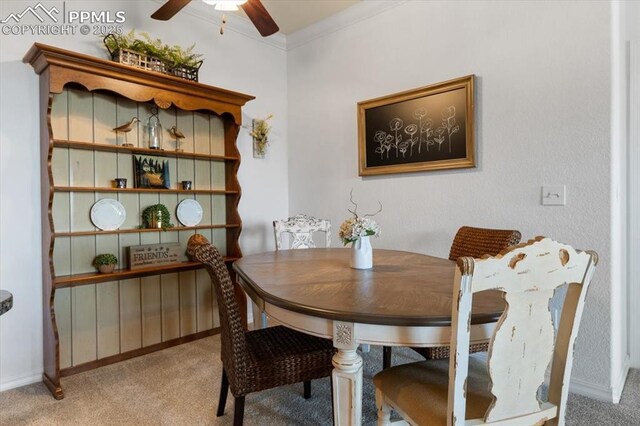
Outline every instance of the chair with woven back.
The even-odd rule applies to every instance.
[[[283,326],[279,326],[251,331],[244,329],[229,272],[218,250],[208,242],[204,236],[196,234],[189,239],[187,253],[191,259],[203,263],[211,278],[217,298],[220,321],[221,339],[221,356],[223,367],[219,403],[216,416],[223,416],[229,387],[235,399],[234,414],[234,426],[243,425],[245,395],[251,393],[293,383],[304,382],[304,397],[308,399],[311,395],[310,381],[329,376],[333,369],[331,361],[335,351],[331,341],[298,332]]]
[[[566,245],[541,236],[524,244],[512,247],[496,256],[479,259],[464,257],[458,259],[453,284],[451,335],[451,358],[410,363],[383,370],[374,377],[379,425],[389,425],[390,410],[395,410],[411,425],[452,426],[489,424],[512,425],[563,425],[573,357],[573,348],[578,331],[588,288],[598,260],[597,253],[590,251],[578,251]],[[502,291],[508,304],[492,334],[487,361],[469,355],[471,308],[474,294],[487,290]],[[566,285],[566,294],[556,332],[549,304],[556,290]],[[542,390],[548,365],[551,366],[547,397],[542,401]]]
[[[457,231],[450,249],[449,260],[455,261],[459,258],[464,256],[479,258],[486,255],[490,256],[494,256],[503,250],[520,242],[521,238],[521,233],[516,230],[509,230],[482,228],[463,226]],[[412,349],[428,359],[441,359],[449,357],[449,346],[441,347],[412,347]],[[388,368],[391,364],[391,347],[384,346],[383,351],[383,368]],[[488,343],[479,343],[470,345],[470,352],[483,352],[488,350]]]

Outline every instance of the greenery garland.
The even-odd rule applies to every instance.
[[[158,211],[160,214],[160,220],[162,224],[162,229],[165,230],[174,226],[171,222],[171,216],[167,208],[164,204],[155,204],[144,209],[142,213],[143,225],[144,228],[152,228],[152,224],[155,215]]]
[[[128,49],[146,55],[152,56],[162,60],[173,67],[176,68],[184,66],[197,68],[203,55],[194,53],[193,52],[195,44],[184,50],[180,45],[169,45],[164,43],[159,39],[152,39],[148,33],[143,32],[139,33],[142,39],[136,37],[134,28],[128,34],[111,34],[104,39],[104,43],[111,52],[115,52],[119,49]]]

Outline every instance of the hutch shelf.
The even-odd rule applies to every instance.
[[[186,249],[186,240],[196,232],[204,235],[224,253],[227,266],[242,256],[238,240],[243,225],[237,209],[242,192],[236,175],[241,161],[236,140],[241,123],[241,108],[252,96],[140,69],[42,44],[35,43],[23,59],[40,75],[42,240],[44,348],[44,382],[56,399],[64,398],[61,377],[218,333],[219,327],[215,295],[208,276],[199,263],[191,261],[133,270],[123,268],[127,247],[131,245],[178,242]],[[133,156],[161,157],[170,169],[170,189],[133,188]],[[103,198],[117,199],[126,209],[126,220],[118,230],[98,230],[90,220],[91,205]],[[166,204],[171,213],[174,226],[165,230],[140,228],[143,208],[158,203]],[[189,198],[197,200],[203,208],[203,221],[196,226],[180,226],[175,214],[177,203]],[[158,117],[165,129],[163,150],[147,148],[145,126],[155,107],[159,109]],[[99,274],[91,265],[94,256],[101,253],[118,253],[121,268],[109,274]],[[112,130],[133,118],[141,120],[128,134],[118,133]],[[174,125],[186,135],[179,145],[166,130]],[[131,187],[117,189],[112,181],[117,177],[127,179]],[[244,293],[236,286],[236,294],[242,307],[246,302]],[[181,180],[193,181],[193,190],[182,190]]]

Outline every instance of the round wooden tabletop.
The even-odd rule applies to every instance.
[[[358,270],[350,268],[351,249],[326,248],[324,249],[284,250],[246,256],[236,261],[233,266],[249,294],[254,294],[264,301],[288,310],[319,317],[348,322],[411,326],[450,326],[453,292],[453,283],[455,263],[449,260],[416,253],[388,250],[373,250],[373,268],[369,270]],[[505,306],[501,293],[492,291],[474,294],[472,324],[496,322]]]

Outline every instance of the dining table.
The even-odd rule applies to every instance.
[[[269,320],[311,335],[331,339],[337,351],[332,360],[334,369],[332,374],[334,425],[360,425],[362,417],[363,360],[357,350],[359,345],[430,347],[449,346],[451,336],[450,326],[453,297],[453,283],[456,263],[450,260],[418,253],[380,249],[373,249],[373,267],[369,269],[354,269],[350,267],[351,248],[320,248],[299,250],[282,250],[244,256],[233,264],[240,286]],[[470,335],[471,343],[480,343],[488,341],[506,305],[500,292],[490,291],[474,295]]]

